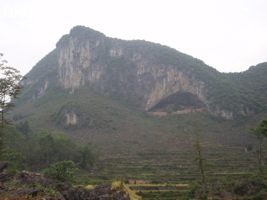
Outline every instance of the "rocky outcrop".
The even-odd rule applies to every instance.
[[[0,190],[0,196],[4,196],[5,198],[12,199],[26,199],[30,198],[33,199],[51,199],[72,200],[77,199],[81,200],[86,199],[99,200],[103,199],[126,200],[130,200],[129,195],[125,192],[111,189],[113,184],[102,184],[91,190],[80,187],[74,187],[67,181],[59,181],[52,178],[39,173],[32,173],[27,171],[24,171],[13,174],[6,172],[0,172],[0,183],[1,181]],[[3,174],[9,178],[4,179]],[[1,164],[5,165],[5,163],[0,162],[0,166]]]
[[[8,167],[8,161],[1,161],[0,164],[0,172],[1,172]]]

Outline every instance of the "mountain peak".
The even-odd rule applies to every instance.
[[[68,45],[68,42],[70,38],[76,38],[76,40],[83,41],[87,39],[96,40],[94,39],[106,37],[103,33],[100,32],[84,26],[78,25],[80,26],[76,26],[71,29],[69,34],[63,35],[59,41],[57,42],[56,46],[59,47],[66,45]]]

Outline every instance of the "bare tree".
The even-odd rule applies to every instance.
[[[197,164],[197,166],[199,170],[201,175],[201,179],[202,191],[200,195],[201,195],[202,199],[205,199],[206,197],[206,177],[205,172],[207,164],[206,159],[206,158],[203,154],[203,147],[201,144],[200,140],[200,136],[202,131],[200,127],[199,122],[195,121],[193,123],[193,133],[195,136],[195,141],[193,145],[194,146],[196,155],[195,160]]]
[[[263,149],[264,143],[266,139],[267,135],[267,119],[263,119],[256,128],[251,128],[251,133],[255,135],[257,138],[259,145],[259,147],[257,151],[256,150],[257,162],[258,160],[259,173],[262,174],[264,173],[263,169],[263,165],[262,161],[263,159]]]

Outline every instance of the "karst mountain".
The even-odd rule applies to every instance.
[[[239,73],[221,73],[202,61],[191,56],[166,46],[142,40],[133,40],[129,41],[108,37],[102,33],[83,26],[76,26],[67,34],[61,37],[53,50],[37,63],[27,75],[27,79],[21,83],[25,86],[19,99],[14,101],[16,106],[11,115],[16,124],[28,120],[33,130],[47,129],[67,132],[70,137],[79,142],[90,142],[106,146],[116,143],[117,145],[142,148],[149,146],[171,147],[177,145],[178,140],[182,143],[188,140],[187,135],[190,129],[190,123],[194,120],[200,121],[203,125],[203,130],[214,141],[221,141],[221,138],[228,138],[228,145],[233,141],[235,145],[245,141],[250,137],[246,133],[249,126],[254,124],[266,114],[267,86],[267,62],[250,67],[247,71]]]

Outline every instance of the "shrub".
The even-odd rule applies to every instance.
[[[44,170],[43,172],[46,174],[56,178],[56,179],[61,180],[72,180],[72,179],[74,175],[78,170],[75,163],[72,161],[63,161],[56,163],[52,164],[49,168]]]

